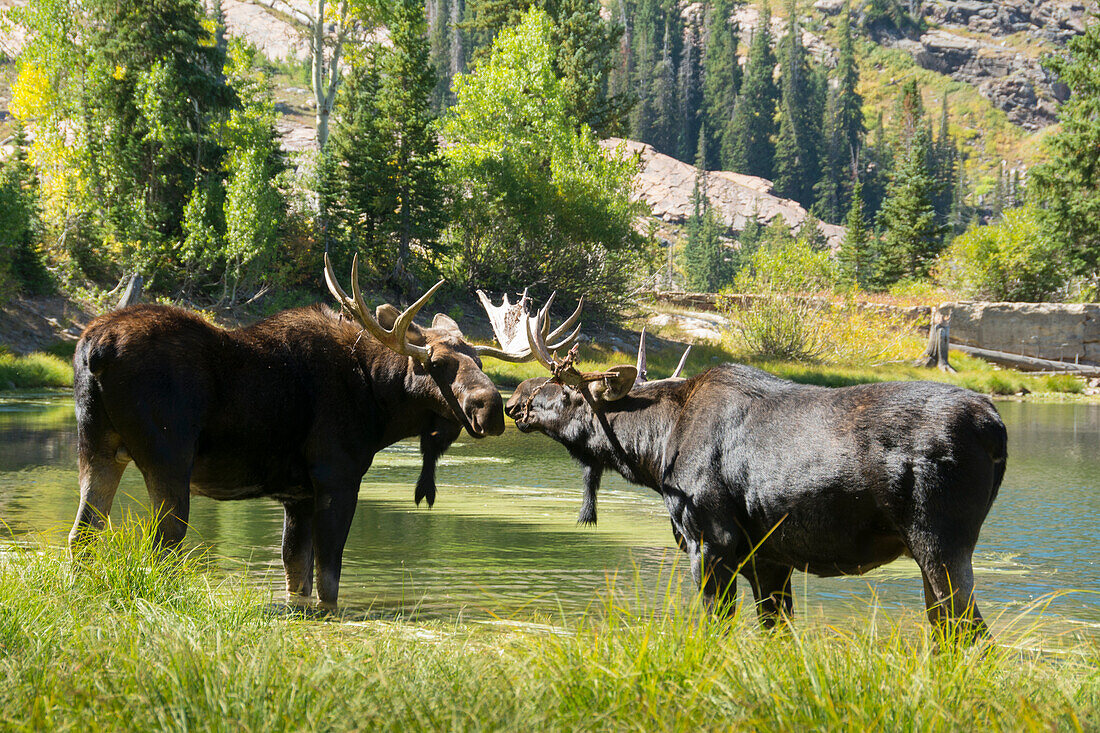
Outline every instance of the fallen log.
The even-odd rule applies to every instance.
[[[1031,357],[1001,351],[991,350],[951,343],[949,348],[999,365],[1006,366],[1021,371],[1063,373],[1084,377],[1100,377],[1100,366],[1084,365],[1068,362]]]

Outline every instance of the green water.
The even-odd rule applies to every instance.
[[[351,610],[456,618],[555,616],[581,614],[613,584],[662,593],[669,582],[691,582],[673,542],[664,506],[653,493],[606,474],[599,500],[599,527],[585,529],[574,524],[581,497],[581,472],[560,446],[539,435],[522,435],[511,427],[503,436],[480,441],[461,439],[441,461],[438,473],[439,494],[434,509],[416,508],[411,497],[421,461],[414,442],[408,440],[379,454],[363,483],[344,558],[340,603]],[[1100,405],[998,403],[1010,437],[1008,472],[1001,492],[985,524],[975,558],[978,600],[988,616],[1005,622],[1038,602],[1043,616],[1073,628],[1100,631]],[[75,428],[71,397],[42,393],[0,399],[0,530],[9,540],[43,531],[60,543],[73,520],[77,502]],[[243,572],[281,599],[283,586],[279,547],[282,507],[271,501],[218,502],[198,497],[192,501],[190,542],[209,544],[230,572]],[[820,579],[795,575],[796,611],[834,618],[863,614],[873,604],[886,613],[921,609],[921,583],[916,565],[905,558],[860,578]],[[125,474],[112,516],[117,520],[128,509],[140,511],[146,495],[139,472],[132,466]]]

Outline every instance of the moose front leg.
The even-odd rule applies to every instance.
[[[336,610],[342,565],[342,555],[357,504],[358,480],[325,482],[314,478],[315,490],[313,532],[313,549],[316,571],[316,584],[320,608]]]
[[[422,456],[422,468],[415,488],[414,499],[418,507],[422,499],[426,499],[429,507],[433,507],[436,496],[436,487],[435,476],[437,461],[457,438],[461,431],[462,427],[438,417],[420,436],[420,448]]]
[[[752,588],[759,619],[762,626],[769,629],[780,623],[788,623],[793,612],[793,598],[791,582],[793,567],[767,563],[750,561],[742,572],[749,581]]]
[[[313,584],[313,541],[314,499],[310,498],[284,502],[284,524],[282,542],[282,554],[288,595],[292,601],[298,598],[304,599],[311,596]]]

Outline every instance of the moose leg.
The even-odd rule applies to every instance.
[[[314,514],[313,544],[316,568],[316,583],[320,607],[332,610],[336,609],[342,564],[342,555],[356,506],[358,484],[353,487],[341,490],[318,490]]]
[[[95,453],[81,445],[78,458],[79,472],[80,501],[76,518],[69,535],[70,550],[75,556],[94,531],[102,529],[109,515],[118,486],[126,464],[115,459],[113,455],[106,456]]]
[[[159,468],[154,471],[143,471],[150,500],[153,519],[155,523],[157,540],[160,545],[167,548],[174,548],[182,542],[188,529],[190,490],[190,466],[179,465],[171,468]]]
[[[956,630],[970,639],[989,636],[988,628],[974,600],[974,584],[972,564],[972,549],[960,549],[948,552],[931,551],[914,553],[914,557],[921,569],[924,582],[927,615],[931,623],[940,630]]]
[[[787,623],[793,611],[793,597],[791,583],[793,567],[764,563],[751,562],[743,571],[751,585],[760,623],[765,628],[773,628],[779,623]]]
[[[725,550],[706,542],[686,541],[688,554],[691,560],[692,575],[703,596],[704,601],[709,609],[718,616],[726,617],[732,614],[735,607],[736,593],[736,563],[729,562]]]
[[[282,540],[282,558],[284,566],[288,594],[292,600],[296,597],[307,598],[311,596],[313,583],[313,537],[314,503],[312,498],[284,503],[284,524]]]

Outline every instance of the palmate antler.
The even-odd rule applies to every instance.
[[[415,358],[421,362],[427,361],[429,348],[411,343],[407,341],[407,332],[417,313],[443,284],[445,280],[441,280],[415,302],[398,315],[394,321],[392,329],[384,329],[371,312],[363,299],[358,281],[357,253],[353,258],[351,279],[352,297],[348,296],[340,286],[334,273],[327,252],[324,256],[326,283],[331,293],[344,309],[381,343],[396,353]]]
[[[524,362],[538,358],[530,347],[525,325],[528,319],[527,306],[529,300],[526,289],[518,302],[510,303],[506,293],[500,306],[494,306],[488,296],[479,289],[477,294],[491,324],[496,337],[502,348],[498,349],[490,346],[474,346],[479,356],[488,356],[511,362]],[[571,347],[581,332],[579,325],[568,336],[562,337],[579,319],[584,301],[583,297],[579,300],[577,308],[557,329],[550,333],[548,314],[555,295],[553,293],[537,316],[543,345],[548,341],[555,342],[549,347],[550,351]]]

